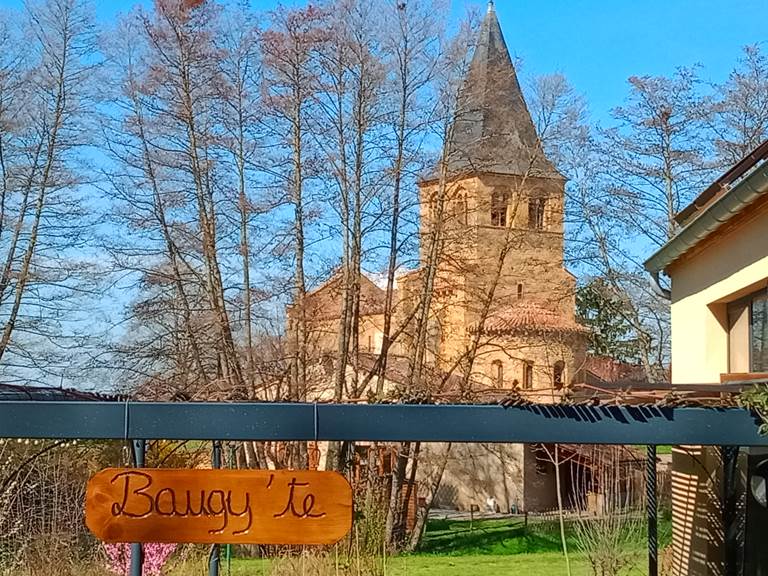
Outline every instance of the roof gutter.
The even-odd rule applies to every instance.
[[[751,174],[714,202],[688,225],[679,232],[645,262],[645,268],[651,275],[655,283],[660,290],[665,291],[658,284],[659,274],[684,254],[706,238],[746,208],[758,198],[764,194],[768,193],[768,162],[765,162]]]

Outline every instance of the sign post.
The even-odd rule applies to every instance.
[[[220,549],[219,544],[213,544],[210,551],[209,562],[209,570],[208,572],[209,576],[219,576],[220,562]],[[212,468],[217,469],[221,468],[221,443],[218,441],[214,441],[212,445]]]
[[[97,537],[106,542],[157,542],[223,544],[245,544],[326,545],[336,543],[350,531],[352,522],[352,490],[345,477],[335,472],[276,470],[234,470],[114,468],[98,472],[89,480],[86,496],[86,524]]]
[[[131,544],[130,573],[131,576],[141,576],[143,569],[144,552],[142,544],[136,540]],[[146,440],[141,439],[132,441],[133,457],[133,462],[136,467],[143,467],[145,463]]]

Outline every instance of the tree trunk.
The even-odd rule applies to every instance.
[[[452,446],[452,443],[448,443],[444,452],[440,458],[435,472],[430,483],[429,483],[424,505],[418,508],[415,524],[410,537],[406,550],[408,552],[414,552],[418,546],[425,531],[428,515],[435,497],[440,486],[444,472],[448,462]]]

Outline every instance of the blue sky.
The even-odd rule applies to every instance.
[[[586,98],[592,111],[599,118],[622,101],[626,92],[626,79],[632,75],[668,75],[678,66],[703,65],[702,75],[705,80],[720,81],[726,78],[740,54],[741,46],[765,41],[768,37],[764,23],[758,15],[765,12],[765,0],[553,0],[545,2],[518,0],[498,0],[497,10],[510,51],[524,61],[525,72],[536,74],[562,72]]]
[[[594,116],[602,121],[611,108],[620,104],[626,93],[626,79],[632,75],[669,75],[677,66],[699,64],[703,66],[702,75],[705,80],[723,81],[737,59],[742,46],[768,40],[764,17],[766,0],[496,0],[496,8],[510,51],[523,62],[522,76],[559,72],[564,74],[579,92],[585,95]],[[136,0],[96,0],[97,14],[100,20],[107,21],[136,4]],[[452,0],[452,18],[459,19],[471,5],[485,7],[485,1],[470,3],[463,0]],[[268,9],[278,4],[273,0],[253,0],[254,7]],[[0,0],[0,6],[20,7],[24,0]],[[291,4],[304,3],[294,0],[283,3]]]

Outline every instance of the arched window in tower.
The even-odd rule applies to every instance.
[[[553,371],[553,386],[555,390],[561,390],[564,385],[564,377],[565,365],[563,361],[558,361],[554,364]]]
[[[508,193],[501,191],[493,191],[491,198],[491,225],[495,227],[507,227],[507,221]]]
[[[531,229],[540,230],[544,228],[544,219],[546,203],[546,198],[530,198],[528,202],[528,227]]]
[[[533,363],[529,361],[524,361],[523,368],[523,382],[522,387],[525,389],[529,389],[533,388]]]
[[[504,382],[503,363],[497,359],[492,362],[492,371],[495,383],[498,388],[504,388]]]
[[[465,189],[460,189],[457,194],[452,204],[452,215],[457,222],[462,225],[467,225],[468,221],[467,216],[467,195]]]

